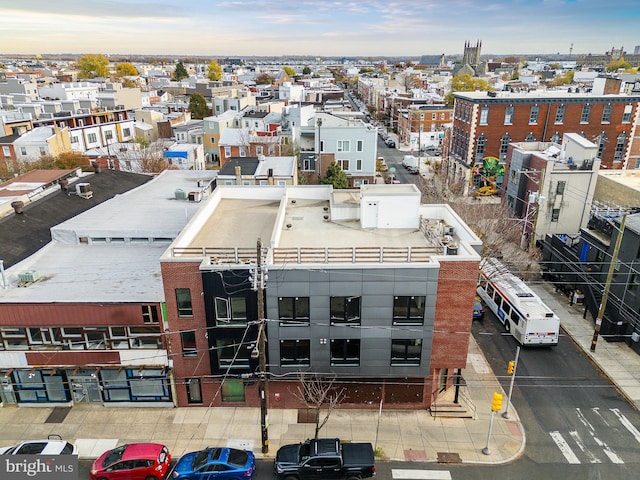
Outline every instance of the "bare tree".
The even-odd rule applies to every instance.
[[[317,439],[321,428],[325,425],[329,418],[331,413],[346,397],[346,392],[345,388],[339,388],[335,386],[335,377],[331,378],[323,377],[317,374],[307,375],[301,372],[299,376],[298,392],[292,392],[295,397],[306,405],[310,409],[314,411],[315,421],[315,438]],[[324,406],[325,412],[324,416],[321,421],[321,414]]]

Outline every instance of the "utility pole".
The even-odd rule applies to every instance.
[[[610,287],[614,272],[625,227],[626,219],[626,213],[622,218],[610,264],[603,294],[596,320],[594,332],[591,344],[590,351],[594,352],[595,351],[598,338],[601,328],[602,320],[604,316],[609,295]]]
[[[268,429],[267,395],[266,386],[266,328],[264,306],[264,293],[266,278],[266,269],[262,262],[262,243],[260,238],[257,242],[257,257],[256,269],[254,277],[254,288],[257,292],[259,329],[258,330],[257,347],[256,345],[259,362],[259,390],[261,417],[261,435],[262,453],[267,454],[269,450]],[[255,355],[253,351],[252,357]]]

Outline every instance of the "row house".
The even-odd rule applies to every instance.
[[[600,160],[597,156],[597,146],[576,133],[566,133],[563,137],[562,144],[547,142],[522,142],[512,143],[509,147],[506,165],[503,200],[515,216],[522,219],[522,245],[539,244],[547,235],[562,234],[575,234],[587,225],[598,179]]]
[[[216,185],[275,185],[279,186],[292,185],[297,185],[298,181],[297,170],[297,158],[293,156],[282,157],[278,156],[266,157],[263,155],[259,157],[231,158],[227,160],[222,168],[220,169],[216,178]]]
[[[85,403],[109,406],[173,406],[175,386],[172,382],[173,348],[166,336],[166,311],[159,259],[170,243],[199,208],[201,204],[175,192],[203,192],[202,183],[210,184],[214,175],[204,172],[174,171],[164,172],[150,181],[148,176],[112,171],[103,172],[95,182],[108,189],[107,183],[141,186],[102,203],[51,228],[51,242],[43,249],[6,269],[0,294],[0,399],[4,405],[35,406],[69,406]],[[30,210],[33,218],[56,215],[59,209],[70,210],[90,202],[78,195],[72,195],[48,209],[47,202],[57,202],[60,196],[51,195]],[[93,188],[92,177],[84,177],[68,183],[69,190],[75,192],[77,187]]]
[[[17,95],[23,101],[29,102],[38,100],[40,98],[38,90],[38,85],[36,81],[12,77],[8,77],[1,81],[0,82],[0,95]]]
[[[238,126],[237,113],[233,111],[229,110],[219,115],[204,118],[204,134],[203,143],[208,162],[219,163],[221,158],[220,141],[222,132],[227,128],[233,128]]]
[[[6,111],[0,111],[0,136],[11,135],[20,135],[33,128],[33,118],[30,114],[14,110]]]
[[[57,157],[59,154],[72,151],[69,129],[65,128],[43,126],[39,126],[23,134],[13,142],[15,153],[15,158],[17,162],[33,162],[45,156],[52,157]]]
[[[616,93],[604,93],[616,91],[615,79],[601,79],[600,88],[594,88],[591,92],[541,91],[520,93],[506,92],[455,92],[454,117],[453,127],[445,142],[444,155],[447,162],[447,169],[454,178],[463,180],[466,185],[473,185],[476,166],[480,166],[486,156],[496,157],[505,162],[510,142],[560,142],[563,135],[568,132],[578,133],[598,146],[598,156],[602,162],[602,167],[616,169],[640,167],[640,157],[631,157],[631,142],[634,137],[639,113],[640,97]]]
[[[176,143],[164,148],[163,156],[169,165],[171,167],[183,170],[205,170],[205,158],[203,146],[202,144],[181,143]]]
[[[418,105],[412,104],[403,112],[398,117],[397,129],[399,140],[416,150],[422,150],[428,148],[439,148],[446,129],[451,127],[453,123],[453,107],[445,105]]]
[[[345,390],[343,407],[362,408],[426,408],[454,383],[454,378],[466,365],[481,242],[448,205],[420,205],[420,191],[413,185],[364,185],[358,190],[335,190],[331,185],[305,186],[257,186],[219,185],[160,259],[166,304],[167,339],[171,346],[177,406],[257,406],[261,403],[256,379],[260,361],[251,353],[258,348],[258,335],[265,334],[266,351],[258,352],[265,360],[268,383],[265,401],[269,408],[303,408],[295,395],[300,375],[315,374],[336,377]],[[448,249],[438,240],[446,232],[457,244],[456,250]]]
[[[65,82],[61,83],[55,83],[45,86],[39,87],[39,94],[41,98],[65,100],[82,99],[97,99],[100,92],[100,84],[89,82]]]
[[[345,119],[338,116],[323,112],[317,112],[310,126],[304,126],[300,128],[299,144],[302,152],[301,157],[300,171],[307,179],[310,184],[317,184],[326,174],[327,168],[334,160],[346,174],[350,187],[354,187],[374,183],[376,171],[377,147],[377,130],[371,125],[358,120]]]
[[[283,137],[279,135],[274,136],[256,135],[252,130],[245,128],[226,128],[221,132],[219,141],[220,161],[220,165],[222,168],[229,158],[236,157],[247,158],[245,157],[272,156],[282,156],[287,144],[287,140]]]

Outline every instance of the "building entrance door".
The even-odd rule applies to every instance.
[[[83,403],[102,402],[102,397],[97,378],[89,376],[69,376],[69,382],[73,395],[73,401],[77,403]]]

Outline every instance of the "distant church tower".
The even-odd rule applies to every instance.
[[[473,67],[477,67],[480,63],[481,49],[481,41],[477,41],[476,45],[474,48],[469,41],[465,41],[463,57],[462,61],[462,65],[467,64]]]

